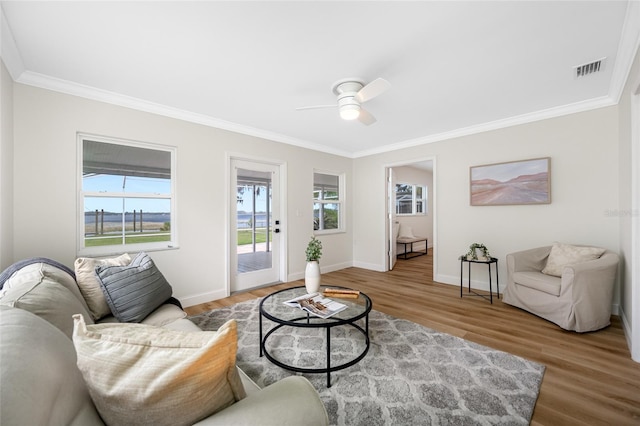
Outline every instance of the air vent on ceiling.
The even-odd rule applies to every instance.
[[[574,73],[574,78],[581,78],[589,75],[595,73],[603,71],[605,63],[606,58],[603,58],[596,61],[589,63],[581,65],[575,66],[573,67]]]

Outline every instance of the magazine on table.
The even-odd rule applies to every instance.
[[[285,305],[302,309],[312,314],[325,319],[330,317],[347,308],[347,305],[335,301],[324,297],[319,293],[311,293],[284,302]]]

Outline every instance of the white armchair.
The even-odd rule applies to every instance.
[[[507,285],[503,295],[503,302],[527,311],[554,323],[564,329],[580,332],[594,331],[608,326],[610,322],[613,293],[619,260],[617,254],[606,250],[598,259],[564,266],[560,278],[540,272],[545,268],[552,246],[548,246],[507,254]]]

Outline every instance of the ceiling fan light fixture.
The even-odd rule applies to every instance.
[[[358,118],[360,114],[360,106],[356,104],[348,104],[350,105],[345,105],[340,107],[340,115],[342,119],[347,120],[354,120]]]
[[[361,123],[368,126],[376,122],[375,117],[365,109],[361,108],[361,104],[370,100],[384,93],[390,86],[389,82],[380,77],[365,85],[362,80],[353,78],[347,78],[335,82],[332,88],[333,93],[337,96],[337,105],[320,105],[296,108],[297,110],[301,110],[338,107],[340,117],[344,120],[352,121],[357,120]]]

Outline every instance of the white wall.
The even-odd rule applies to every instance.
[[[3,270],[13,262],[13,141],[13,81],[6,68],[3,62],[0,59],[0,207],[0,270]]]
[[[14,84],[14,158],[15,235],[13,261],[32,256],[44,256],[71,265],[76,257],[76,198],[77,150],[76,133],[81,132],[168,145],[177,146],[177,184],[179,249],[150,253],[173,287],[175,295],[187,305],[213,300],[226,295],[227,278],[225,272],[228,263],[225,236],[228,225],[225,221],[226,157],[228,153],[258,157],[286,162],[288,194],[287,215],[289,223],[282,223],[288,243],[288,278],[303,277],[306,244],[312,232],[312,188],[314,167],[346,174],[346,193],[353,193],[352,160],[266,140],[28,86]],[[320,236],[324,246],[322,264],[324,271],[350,266],[352,257],[352,204],[349,198],[346,205],[346,233]]]
[[[411,166],[402,166],[398,167],[393,167],[396,183],[404,183],[420,185],[427,187],[427,211],[425,215],[407,215],[409,216],[400,215],[396,216],[396,221],[400,223],[411,227],[413,235],[427,237],[429,247],[433,247],[433,201],[432,197],[433,181],[432,173],[423,169],[419,169]],[[413,250],[424,250],[424,243],[416,243]],[[402,253],[404,249],[404,245],[399,245],[398,249],[398,253]]]
[[[614,251],[619,251],[619,219],[606,213],[618,208],[618,131],[616,106],[600,109],[449,140],[356,159],[353,168],[356,188],[369,188],[368,192],[355,190],[354,215],[360,219],[354,223],[354,262],[355,266],[383,267],[385,230],[384,213],[384,164],[410,162],[412,158],[436,157],[436,215],[434,271],[436,281],[459,285],[459,256],[467,251],[470,243],[483,242],[499,260],[499,270],[503,286],[506,281],[505,255],[514,251],[551,244],[555,241],[603,246]],[[551,156],[552,203],[548,205],[478,207],[469,205],[469,167],[478,165]],[[488,278],[476,273],[475,288],[488,288]]]

